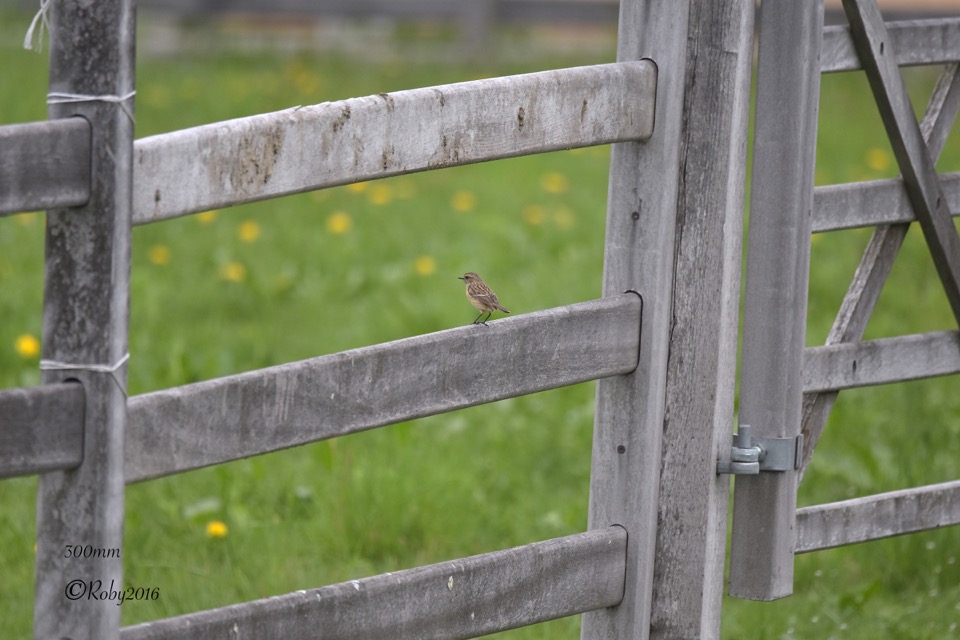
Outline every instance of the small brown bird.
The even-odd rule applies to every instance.
[[[497,296],[483,281],[477,273],[469,272],[457,278],[464,280],[466,287],[466,296],[468,300],[480,313],[472,324],[482,324],[486,327],[486,321],[490,319],[492,312],[497,310],[507,313],[511,312],[500,304]],[[487,318],[480,322],[480,318],[487,312]]]

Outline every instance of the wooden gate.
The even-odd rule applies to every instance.
[[[45,5],[51,26],[50,121],[0,127],[0,213],[48,208],[42,386],[0,392],[3,448],[0,475],[40,474],[34,637],[74,639],[244,637],[466,638],[583,612],[583,638],[715,637],[719,634],[729,477],[719,470],[744,471],[754,447],[744,438],[731,450],[747,133],[754,26],[754,0],[622,0],[617,63],[389,93],[281,111],[134,140],[134,11],[130,0],[53,0]],[[128,328],[131,226],[291,193],[498,158],[614,143],[610,174],[602,299],[501,320],[485,331],[454,329],[127,398]],[[123,585],[121,557],[62,558],[64,545],[79,542],[101,549],[120,549],[125,484],[595,378],[598,382],[588,532],[498,552],[123,628],[115,600],[69,600],[64,591],[73,575],[99,576],[105,583]],[[765,0],[762,15],[749,287],[775,269],[787,275],[777,303],[747,293],[742,419],[761,437],[798,446],[801,392],[810,392],[806,444],[815,443],[833,389],[917,375],[915,367],[876,358],[882,351],[956,344],[956,332],[870,345],[854,343],[894,248],[870,252],[853,294],[830,346],[804,352],[802,343],[808,234],[852,215],[860,224],[888,223],[873,247],[913,218],[904,206],[882,221],[848,213],[847,201],[900,193],[900,182],[815,191],[811,179],[819,72],[856,66],[858,50],[886,103],[906,186],[955,301],[956,237],[944,222],[949,195],[941,191],[889,73],[894,51],[915,50],[924,28],[944,35],[922,60],[958,59],[958,23],[884,28],[868,11],[859,29],[822,31],[822,4]],[[805,455],[779,471],[758,460],[756,475],[738,477],[731,576],[734,594],[768,599],[789,592],[793,553],[928,526],[931,519],[899,517],[896,532],[846,528],[836,537],[835,514],[862,514],[899,500],[944,505],[938,524],[960,521],[956,486],[795,512],[796,484]],[[950,68],[924,131],[933,150],[956,109],[955,67]],[[781,389],[763,388],[767,366],[788,383]],[[790,132],[781,147],[766,147],[773,126]],[[764,350],[789,344],[789,357],[766,362]],[[782,112],[771,106],[779,90],[795,98]],[[935,373],[956,372],[959,358],[946,356]],[[746,520],[771,522],[766,535],[754,535]]]
[[[786,469],[737,476],[730,567],[731,595],[767,601],[793,593],[793,554],[960,523],[960,482],[946,483],[796,510],[797,487],[840,390],[960,372],[960,333],[950,331],[861,342],[864,330],[911,222],[919,222],[955,317],[960,318],[960,241],[951,214],[960,204],[954,176],[938,176],[933,168],[960,107],[960,22],[956,19],[885,24],[874,0],[843,0],[850,26],[823,29],[820,3],[765,2],[761,12],[753,182],[745,304],[740,423],[751,427],[750,434],[788,452]],[[813,180],[820,73],[862,69],[866,73],[903,177],[899,179],[814,188]],[[876,225],[824,347],[804,348],[810,233]],[[921,123],[917,122],[899,71],[899,65],[946,64]]]

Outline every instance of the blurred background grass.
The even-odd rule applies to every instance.
[[[515,314],[600,297],[608,149],[599,147],[425,173],[305,194],[151,225],[134,230],[129,387],[135,394],[470,323],[474,316],[455,277],[470,269],[481,273]],[[586,526],[594,384],[585,384],[391,427],[128,487],[124,554],[127,585],[160,588],[158,600],[124,604],[124,625],[205,609],[583,531]],[[614,60],[613,31],[584,34],[513,29],[498,34],[499,54],[472,60],[442,53],[454,46],[448,31],[435,25],[379,26],[376,54],[358,55],[293,46],[191,48],[187,53],[142,51],[138,64],[137,137],[298,105],[471,79]],[[797,557],[796,595],[773,604],[725,600],[723,632],[725,638],[945,638],[960,634],[960,529],[954,528]],[[954,377],[843,393],[799,494],[804,505],[955,479],[960,458],[960,400]],[[43,214],[25,214],[0,221],[0,388],[36,385],[42,304]],[[817,181],[822,184],[894,176],[898,172],[865,81],[858,73],[823,78]],[[10,638],[29,638],[32,617],[35,478],[0,481],[0,617]],[[868,332],[868,338],[955,327],[918,229],[911,230]],[[47,56],[18,49],[30,17],[7,9],[0,13],[0,124],[43,119]],[[859,230],[813,236],[808,343],[822,343],[870,232]],[[502,635],[511,638],[578,638],[576,617]],[[936,78],[936,69],[905,73],[916,104],[924,105]],[[944,172],[960,170],[960,139],[955,131],[939,165]],[[219,30],[223,41],[243,40],[247,26]],[[208,38],[206,27],[194,26],[195,42]],[[142,40],[157,38],[141,20]]]

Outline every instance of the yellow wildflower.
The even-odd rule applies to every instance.
[[[166,265],[169,261],[170,257],[170,250],[168,246],[161,244],[150,246],[148,253],[148,259],[152,264],[160,266]]]
[[[385,205],[392,201],[393,197],[393,192],[391,187],[385,184],[375,184],[369,189],[368,198],[372,204],[380,206]]]
[[[476,206],[476,197],[474,193],[469,191],[459,191],[454,193],[451,199],[451,206],[456,211],[465,213],[474,210]]]
[[[428,276],[433,274],[436,269],[436,263],[434,258],[429,255],[422,255],[415,258],[414,265],[415,271],[422,276]]]
[[[15,342],[15,349],[20,356],[25,359],[31,359],[37,357],[40,352],[40,343],[38,339],[29,334],[23,334],[18,336]]]
[[[540,182],[542,188],[549,193],[558,194],[565,193],[569,188],[569,179],[564,175],[557,172],[546,173],[541,179]]]
[[[867,165],[873,170],[879,172],[883,172],[889,169],[891,165],[891,158],[889,153],[883,149],[874,147],[868,150],[866,156]]]
[[[225,538],[228,534],[228,527],[224,522],[217,520],[212,520],[206,524],[206,533],[207,537],[217,539]]]
[[[349,214],[342,211],[337,211],[330,215],[327,220],[327,227],[330,232],[336,235],[344,234],[349,231],[352,226],[352,219]]]
[[[237,235],[242,242],[251,243],[257,240],[261,233],[260,225],[256,222],[248,219],[240,224],[237,230]]]
[[[369,186],[367,182],[359,182],[355,183],[347,184],[346,188],[350,191],[354,193],[361,193],[366,190],[368,186]]]
[[[221,279],[237,283],[242,282],[246,279],[247,271],[243,264],[233,261],[222,266],[219,272]]]
[[[16,216],[17,221],[19,225],[24,227],[32,225],[37,215],[35,212],[29,212],[27,213],[23,213]]]
[[[209,210],[211,211],[202,212],[197,214],[196,218],[199,223],[204,224],[210,224],[216,219],[218,212],[217,210]]]

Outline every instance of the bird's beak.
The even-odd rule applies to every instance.
[[[465,277],[461,276],[458,276],[458,279],[465,280]]]

